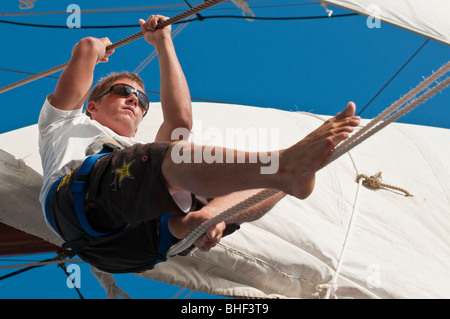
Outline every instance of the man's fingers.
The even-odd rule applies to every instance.
[[[108,61],[108,57],[112,55],[114,53],[114,49],[110,50],[107,50],[108,45],[109,46],[113,44],[112,43],[109,39],[108,37],[103,37],[105,38],[100,38],[100,39],[103,43],[105,46],[105,53],[101,59],[100,62],[106,62]]]
[[[212,240],[213,240],[218,236],[222,234],[226,227],[226,224],[223,222],[222,222],[218,224],[210,227],[207,231],[207,237]]]
[[[195,245],[196,247],[202,251],[208,251],[219,243],[222,237],[224,231],[226,227],[226,223],[222,222],[218,224],[210,227],[207,231],[205,235],[196,240]]]
[[[157,28],[158,24],[169,19],[169,18],[164,16],[158,15],[151,15],[147,20],[139,19],[139,22],[143,31],[151,31],[153,32],[157,30]]]

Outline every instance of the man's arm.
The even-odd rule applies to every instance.
[[[170,33],[171,28],[168,26],[160,30],[156,30],[156,25],[168,19],[162,16],[152,16],[146,21],[141,19],[140,22],[146,40],[155,47],[158,54],[161,78],[161,101],[164,121],[159,130],[156,137],[156,141],[170,141],[172,132],[176,128],[185,128],[190,131],[192,127],[192,110],[189,90],[185,76],[177,57]]]
[[[72,56],[68,65],[61,75],[52,97],[52,105],[57,108],[63,110],[74,110],[82,107],[84,101],[88,96],[93,80],[93,75],[96,64],[100,62],[107,62],[109,57],[113,52],[113,50],[106,53],[106,47],[111,44],[108,38],[99,39],[88,37],[80,40],[74,47],[72,51]]]
[[[184,216],[177,216],[169,219],[169,228],[173,235],[178,238],[183,238],[202,223],[210,219],[261,191],[261,189],[248,190],[240,191],[216,198],[199,210],[188,214]],[[242,223],[249,222],[259,219],[272,209],[286,194],[280,191],[274,195],[247,209],[227,221],[228,224],[233,224],[241,225]],[[226,227],[224,222],[223,222],[210,227],[207,231],[205,235],[196,240],[195,244],[201,251],[208,251],[218,243],[221,239],[224,231]]]

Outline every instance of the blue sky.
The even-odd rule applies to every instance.
[[[236,18],[214,18],[190,22],[174,40],[178,56],[185,72],[193,98],[222,102],[332,115],[341,110],[351,99],[360,111],[425,42],[426,38],[384,23],[378,28],[367,28],[367,18],[360,16],[350,16],[330,19],[254,21]],[[31,27],[0,23],[2,42],[0,69],[0,88],[27,76],[13,71],[37,73],[68,61],[73,45],[84,36],[108,37],[113,43],[139,31],[138,27],[116,28],[80,29]],[[401,72],[360,115],[371,119],[448,61],[450,56],[450,47],[430,40]],[[37,123],[38,114],[46,95],[52,92],[57,80],[52,78],[44,78],[0,95],[0,102],[4,114],[0,119],[0,134]],[[0,282],[0,298],[79,298],[74,290],[67,288],[65,274],[54,265],[39,268]],[[142,9],[105,13],[81,13],[81,26],[137,25],[139,19],[154,13],[172,16],[188,9],[183,0],[141,1],[126,1],[126,7],[177,4],[181,6],[158,9]],[[293,17],[326,16],[324,9],[313,0],[262,0],[248,2],[254,13],[260,17]],[[399,120],[400,122],[441,127],[450,129],[450,90],[448,89]],[[95,79],[114,71],[133,71],[151,54],[152,48],[142,38],[116,50],[109,63],[99,65],[96,70]],[[75,3],[83,10],[125,7],[124,1],[62,1],[36,0],[32,9],[19,10],[19,1],[1,2],[0,13],[29,13],[66,11],[69,4]],[[181,291],[179,287],[173,287],[128,275],[121,275],[115,277],[121,287],[133,298],[171,298]],[[68,14],[56,14],[15,16],[2,14],[0,20],[49,25],[65,26]],[[85,298],[104,298],[106,294],[87,266],[82,264],[81,291]],[[146,82],[146,90],[159,92],[159,67],[156,59],[139,73]],[[226,2],[203,12],[202,16],[230,15],[241,16],[241,10]],[[27,262],[22,260],[43,260],[53,255],[12,256],[13,263],[0,256],[0,266]],[[330,6],[336,15],[350,12]],[[158,94],[149,94],[150,101],[159,101]],[[195,292],[190,298],[201,298],[206,296]],[[0,270],[1,276],[13,270]],[[180,297],[186,296],[187,290]]]

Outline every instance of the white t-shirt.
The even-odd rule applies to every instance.
[[[86,151],[87,147],[99,136],[107,136],[115,140],[125,147],[138,143],[134,139],[121,136],[117,134],[110,129],[89,118],[81,109],[66,111],[55,108],[51,104],[51,99],[52,95],[48,95],[40,112],[38,123],[39,133],[39,150],[42,162],[44,179],[40,197],[40,201],[43,208],[44,207],[47,194],[52,185],[58,178],[67,174],[80,165],[87,156]]]

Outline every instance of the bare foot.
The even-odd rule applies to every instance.
[[[286,186],[287,193],[301,199],[308,197],[313,191],[315,183],[315,173],[320,169],[331,152],[337,144],[348,138],[354,127],[359,125],[360,119],[358,116],[354,116],[356,108],[354,102],[349,102],[346,108],[340,113],[326,121],[325,123],[308,135],[302,140],[293,146],[280,152],[280,174],[285,175],[285,180],[290,184]]]

